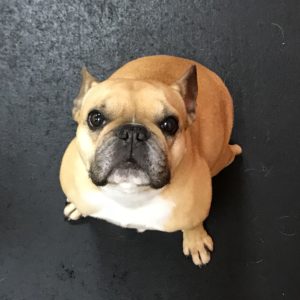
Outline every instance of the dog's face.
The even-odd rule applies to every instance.
[[[98,82],[85,70],[83,70],[83,80],[80,92],[74,102],[73,115],[78,124],[76,139],[79,151],[94,184],[98,186],[103,186],[107,184],[124,184],[128,183],[140,186],[149,186],[156,189],[160,188],[169,183],[176,167],[180,163],[186,148],[186,136],[185,131],[195,116],[195,102],[197,94],[197,84],[196,69],[193,65],[182,78],[170,86],[159,82],[128,79],[114,79]]]

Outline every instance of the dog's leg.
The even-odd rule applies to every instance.
[[[235,145],[229,145],[229,146],[231,150],[234,155],[234,156],[238,155],[242,153],[242,148],[237,144],[233,144]]]
[[[212,177],[216,175],[226,167],[230,165],[234,160],[236,156],[242,153],[242,149],[239,145],[235,144],[233,145],[228,145],[225,149],[217,162],[212,169],[211,174],[212,172]]]
[[[227,158],[225,162],[224,168],[228,166],[234,161],[235,157],[236,156],[242,153],[242,148],[237,144],[233,144],[235,145],[228,145],[229,147],[227,151],[228,153]]]
[[[210,260],[210,254],[213,250],[213,241],[204,228],[202,223],[197,226],[191,229],[183,231],[183,252],[186,256],[191,255],[193,261],[195,265],[200,266],[207,264]]]
[[[75,221],[82,217],[81,213],[79,212],[74,204],[69,202],[67,198],[67,203],[64,209],[64,215],[66,219]]]

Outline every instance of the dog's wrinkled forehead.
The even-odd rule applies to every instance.
[[[117,79],[109,79],[101,83],[93,76],[89,73],[85,67],[81,71],[82,77],[82,81],[79,93],[75,99],[72,111],[73,118],[77,123],[84,121],[89,109],[95,109],[100,108],[105,109],[113,115],[130,119],[135,118],[144,120],[148,118],[153,118],[156,114],[167,113],[174,114],[177,119],[180,117],[187,118],[184,122],[190,124],[194,121],[196,114],[196,100],[198,92],[197,73],[197,69],[195,65],[191,65],[185,73],[177,80],[173,84],[169,85],[153,80]]]
[[[179,101],[174,101],[177,95],[170,95],[171,91],[162,84],[154,82],[141,81],[126,79],[128,80],[121,79],[123,80],[107,80],[103,82],[95,84],[92,88],[88,90],[83,99],[83,103],[82,108],[83,116],[88,114],[91,109],[98,109],[104,112],[112,119],[123,117],[124,120],[137,122],[145,119],[152,120],[161,117],[161,115],[182,113],[184,110],[184,105]]]

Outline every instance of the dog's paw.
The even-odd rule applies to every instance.
[[[187,256],[191,256],[193,261],[195,265],[200,266],[200,267],[206,264],[210,261],[211,253],[213,250],[213,241],[211,237],[207,233],[201,225],[201,228],[197,228],[189,230],[183,232],[183,253]]]
[[[77,210],[76,206],[72,203],[70,203],[68,202],[65,207],[64,210],[64,215],[67,220],[73,220],[73,221],[77,220],[82,217],[81,213]]]
[[[240,155],[242,152],[242,148],[237,144],[233,144],[235,145],[230,145],[231,151],[232,151],[234,155]]]

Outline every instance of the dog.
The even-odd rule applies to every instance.
[[[242,150],[238,144],[230,145],[229,141],[233,125],[233,106],[231,96],[221,79],[214,73],[195,61],[172,56],[159,55],[139,58],[124,65],[106,80],[100,82],[88,72],[84,67],[82,71],[82,84],[78,95],[75,99],[72,112],[73,118],[78,124],[75,138],[71,141],[64,154],[61,165],[60,174],[61,187],[68,200],[63,213],[70,220],[77,220],[81,217],[89,216],[101,219],[123,227],[134,228],[141,232],[145,230],[157,230],[166,232],[183,231],[183,252],[186,256],[190,255],[195,265],[201,266],[209,263],[214,242],[205,229],[203,223],[209,213],[212,197],[212,185],[211,178],[231,163]]]

